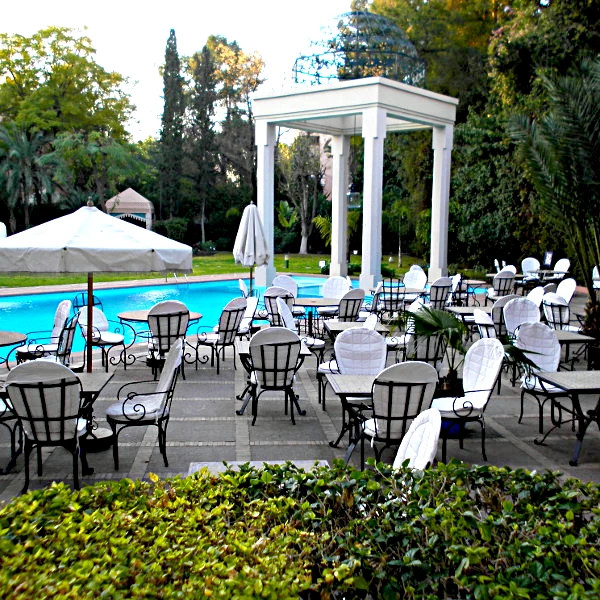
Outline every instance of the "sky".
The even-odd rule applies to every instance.
[[[137,110],[128,126],[134,141],[158,136],[163,105],[162,84],[159,68],[163,63],[166,43],[171,29],[175,29],[179,55],[187,56],[201,50],[209,35],[222,35],[229,41],[236,41],[245,53],[258,52],[265,62],[264,76],[266,80],[258,93],[273,91],[281,92],[292,85],[292,69],[295,59],[309,50],[311,41],[321,39],[323,27],[331,27],[337,16],[349,11],[350,0],[162,0],[102,0],[98,2],[83,0],[28,0],[3,3],[0,27],[1,33],[30,35],[47,26],[65,26],[90,37],[96,50],[96,62],[108,71],[115,71],[130,79],[125,88]]]

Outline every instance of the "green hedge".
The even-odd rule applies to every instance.
[[[289,464],[256,470],[247,466],[215,476],[205,471],[186,479],[104,482],[74,492],[62,483],[18,497],[0,509],[0,598],[114,598],[424,598],[600,598],[599,526],[600,487],[571,479],[562,483],[557,473],[534,473],[489,467],[469,467],[456,462],[423,472],[395,471],[383,465],[362,473],[337,461],[334,467],[305,472]]]

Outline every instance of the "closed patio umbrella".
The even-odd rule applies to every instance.
[[[87,206],[69,214],[0,240],[0,272],[57,273],[88,273],[88,339],[92,338],[93,273],[101,272],[192,272],[192,251],[191,247],[111,216],[91,206]],[[87,371],[91,372],[91,344],[87,344]]]
[[[239,263],[250,268],[250,278],[249,295],[253,293],[252,287],[253,271],[254,267],[267,264],[270,258],[267,243],[256,205],[252,203],[244,209],[236,237],[233,249],[233,255],[236,263]]]

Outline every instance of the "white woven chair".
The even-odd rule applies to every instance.
[[[244,280],[240,279],[238,279],[239,288],[241,293],[242,297],[247,298],[248,296],[248,288]]]
[[[538,308],[541,306],[542,299],[545,292],[543,286],[536,286],[527,293],[526,298],[535,303]]]
[[[556,293],[564,299],[568,305],[571,301],[576,289],[576,280],[572,278],[568,278],[560,281],[557,286]]]
[[[539,273],[536,272],[540,269],[540,262],[537,258],[533,257],[525,257],[521,262],[521,272],[523,275],[523,281],[534,281],[539,279]]]
[[[524,323],[540,322],[540,310],[534,302],[526,298],[522,297],[520,298],[515,298],[506,303],[503,309],[503,317],[506,329],[509,337],[514,338],[519,327]]]
[[[148,322],[151,335],[148,341],[148,354],[145,362],[152,369],[152,373],[155,379],[158,371],[162,369],[168,354],[174,342],[181,338],[185,338],[189,322],[189,310],[185,304],[179,301],[172,300],[159,302],[152,307],[148,314]]]
[[[521,403],[519,419],[520,424],[523,416],[523,402],[525,394],[529,394],[535,398],[538,405],[539,415],[539,432],[543,434],[543,407],[547,400],[553,396],[564,395],[564,390],[540,382],[535,373],[539,371],[556,372],[560,361],[561,350],[555,330],[542,323],[524,324],[518,331],[515,345],[526,353],[531,361],[535,364],[537,368],[527,370],[521,381]]]
[[[547,324],[553,329],[558,330],[562,330],[577,333],[581,331],[581,327],[570,324],[570,310],[568,304],[563,297],[556,293],[546,293],[542,300],[542,307]]]
[[[412,269],[412,268],[404,275],[403,282],[405,287],[423,291],[406,293],[404,298],[405,304],[410,304],[424,292],[427,282],[427,275],[420,267]]]
[[[439,378],[436,371],[430,364],[419,362],[393,364],[379,373],[373,384],[372,396],[373,400],[372,417],[362,422],[361,441],[361,453],[360,466],[364,469],[364,448],[365,440],[369,441],[375,453],[376,461],[380,460],[384,449],[400,445],[412,422],[431,402]]]
[[[166,435],[172,401],[177,380],[183,360],[184,339],[180,338],[174,341],[166,357],[160,377],[155,387],[149,388],[150,383],[155,382],[142,381],[130,382],[122,386],[117,393],[117,401],[108,407],[106,411],[106,417],[113,434],[113,458],[115,470],[119,470],[118,436],[123,429],[130,427],[154,425],[158,428],[158,442],[165,466],[169,467],[166,451]]]
[[[520,297],[514,294],[510,294],[500,298],[496,301],[494,303],[492,307],[492,317],[496,330],[497,337],[506,336],[507,334],[506,328],[504,323],[503,312],[504,306],[511,300]]]
[[[513,273],[515,276],[517,272],[517,268],[515,265],[509,264],[504,264],[502,268],[503,271],[507,271]]]
[[[407,310],[407,314],[405,330],[404,332],[393,332],[385,338],[387,350],[388,353],[394,352],[395,358],[394,362],[398,362],[398,353],[401,353],[400,363],[406,359],[406,354],[409,343],[414,333],[414,324],[410,315],[419,311],[424,305],[423,299],[419,297],[411,303]]]
[[[19,363],[29,360],[33,360],[45,356],[56,355],[58,349],[59,339],[70,315],[72,304],[70,300],[63,300],[58,304],[54,315],[52,329],[48,331],[27,332],[27,339],[24,344],[16,349],[16,362]]]
[[[554,279],[562,279],[566,275],[570,268],[570,260],[567,258],[560,258],[555,264],[553,268],[554,273],[552,277]]]
[[[283,274],[285,275],[279,275],[274,278],[270,286],[279,287],[288,290],[292,294],[294,298],[298,298],[298,284],[291,276]],[[306,313],[304,307],[293,306],[292,310],[292,314],[297,317],[304,316]]]
[[[324,298],[328,298],[341,299],[350,289],[349,281],[345,277],[337,276],[330,276],[324,283],[321,290],[321,296]],[[333,318],[337,313],[339,307],[318,307],[317,310],[318,315],[324,318]]]
[[[430,408],[420,413],[412,422],[408,430],[403,438],[393,463],[393,468],[396,469],[403,467],[404,463],[408,460],[406,467],[417,470],[423,470],[429,467],[433,462],[437,453],[438,441],[441,428],[441,416],[438,410],[434,408]]]
[[[437,309],[442,309],[447,305],[452,286],[452,280],[448,277],[440,277],[432,283],[429,289],[427,302],[425,302],[425,306]]]
[[[484,413],[501,369],[504,356],[503,344],[497,339],[487,338],[476,341],[467,352],[463,366],[463,383],[464,395],[460,397],[451,397],[437,398],[432,401],[431,407],[439,409],[443,421],[457,425],[460,447],[463,448],[464,432],[464,425],[468,422],[478,422],[481,427],[482,451],[483,459],[487,461],[485,446],[485,428]],[[442,461],[446,462],[446,444],[448,436],[447,429],[442,429]]]
[[[360,288],[356,288],[348,291],[341,299],[339,305],[336,319],[341,322],[352,322],[357,320],[359,312],[364,300],[365,294],[364,290]]]
[[[486,298],[486,304],[490,301],[494,302],[502,297],[512,294],[513,290],[514,277],[515,275],[512,271],[504,269],[501,272],[496,274],[493,279],[492,288],[487,289]]]
[[[593,285],[593,289],[600,289],[600,275],[599,268],[597,265],[593,267],[592,273]]]
[[[265,308],[264,312],[258,311],[258,318],[267,318],[272,326],[280,327],[284,326],[280,319],[276,301],[279,296],[284,299],[291,311],[293,311],[293,307],[294,297],[290,291],[284,288],[276,286],[271,286],[264,292],[263,297]]]
[[[249,297],[245,299],[247,303],[242,319],[238,328],[237,336],[241,338],[244,337],[250,338],[252,330],[253,322],[257,308],[258,301],[258,297]]]
[[[479,309],[474,309],[473,313],[474,317],[474,322],[478,330],[481,339],[488,338],[496,338],[497,334],[493,319],[489,314]]]
[[[379,281],[377,285],[373,294],[371,302],[364,302],[356,320],[360,322],[361,321],[365,321],[369,316],[373,314],[377,314],[379,309],[380,297],[383,286],[383,281]]]

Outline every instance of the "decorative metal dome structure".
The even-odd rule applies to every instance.
[[[296,83],[320,84],[322,81],[356,79],[373,76],[381,76],[411,85],[419,86],[423,83],[425,76],[425,62],[420,59],[414,46],[408,39],[404,31],[387,18],[364,10],[356,10],[341,15],[335,27],[325,28],[325,40],[310,43],[318,51],[313,54],[300,56],[296,59],[293,69],[293,75]]]

